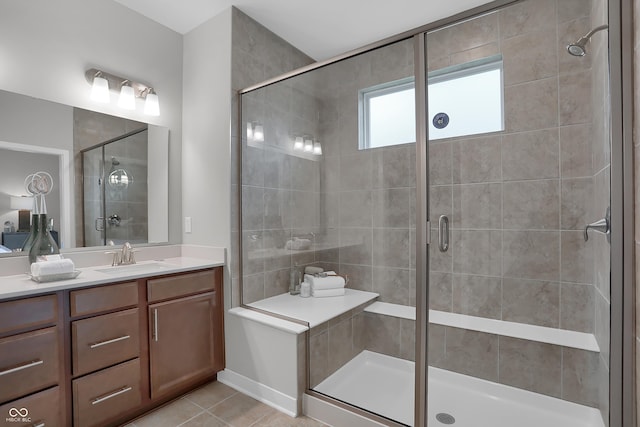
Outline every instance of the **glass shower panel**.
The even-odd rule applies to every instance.
[[[83,214],[84,218],[83,223],[83,231],[84,235],[83,246],[99,246],[104,244],[103,228],[104,230],[103,211],[102,177],[103,173],[103,147],[102,146],[83,152]]]
[[[408,425],[413,423],[415,336],[415,209],[416,187],[414,67],[413,39],[408,39],[325,66],[242,95],[242,174],[241,179],[242,301],[246,305],[306,322],[310,327],[309,338],[308,388],[320,395],[358,407],[389,420]],[[314,297],[307,299],[289,293],[300,281],[297,275],[307,267],[315,267],[334,272],[345,279],[346,290],[330,288],[337,296],[321,297],[322,278],[313,278]],[[396,126],[400,121],[392,118],[399,111],[405,111],[398,131],[367,121],[371,116]],[[319,317],[303,307],[312,302],[324,306]],[[371,131],[384,137],[371,143],[366,136]],[[411,91],[410,97],[393,96]],[[369,106],[376,112],[371,115],[366,113]],[[408,105],[392,103],[408,101]]]
[[[452,74],[477,62],[499,60],[501,78],[496,113],[502,114],[502,130],[472,132],[463,136],[444,138],[431,135],[429,146],[429,199],[432,242],[430,246],[429,425],[439,425],[439,415],[464,421],[470,415],[476,425],[496,425],[493,414],[500,413],[506,425],[520,425],[524,417],[533,425],[568,426],[563,413],[576,402],[575,425],[598,426],[593,420],[608,420],[609,276],[609,247],[605,235],[591,229],[585,241],[585,226],[604,217],[609,203],[608,71],[606,31],[593,36],[585,58],[569,55],[566,46],[606,21],[607,2],[594,0],[577,9],[570,0],[547,1],[525,0],[492,13],[427,33],[427,66],[430,77]],[[427,121],[444,129],[463,118],[430,98]],[[522,410],[513,420],[491,393],[503,395],[510,405],[522,405]],[[479,398],[487,412],[461,410],[470,400]],[[574,339],[580,336],[588,341],[576,346]],[[524,403],[530,398],[540,399],[535,406]],[[449,402],[454,394],[458,405]],[[447,235],[450,247],[443,247]]]
[[[104,150],[104,172],[105,209],[104,213],[105,221],[105,240],[107,244],[121,245],[125,242],[135,243],[146,243],[148,239],[148,215],[147,152],[148,130],[143,131],[105,145]]]

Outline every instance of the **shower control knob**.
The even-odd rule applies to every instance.
[[[610,240],[610,208],[607,208],[606,214],[605,218],[601,219],[597,221],[587,225],[584,230],[584,238],[585,242],[589,240],[589,231],[590,229],[601,233],[606,234],[608,243]]]

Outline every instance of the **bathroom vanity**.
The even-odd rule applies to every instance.
[[[4,297],[2,291],[19,286],[15,281],[28,280],[20,276],[0,277],[0,415],[22,425],[45,426],[79,426],[86,427],[119,425],[200,385],[216,378],[216,373],[224,368],[222,267],[189,262],[176,269],[164,266],[161,272],[133,266],[132,272],[113,270],[114,274],[87,269],[85,282],[79,279],[51,284],[49,292],[43,285],[40,294],[28,281],[23,284],[31,288],[21,296]]]

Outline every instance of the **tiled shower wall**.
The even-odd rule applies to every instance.
[[[232,124],[231,128],[232,178],[232,245],[231,250],[232,306],[240,305],[239,278],[243,274],[244,304],[287,291],[289,283],[289,268],[296,263],[308,261],[275,254],[268,249],[282,248],[292,233],[307,234],[317,228],[317,221],[307,219],[304,213],[313,209],[318,192],[312,190],[317,183],[317,162],[298,158],[290,159],[285,154],[244,145],[242,163],[242,183],[238,183],[238,98],[237,91],[313,62],[310,58],[236,8],[232,8]],[[279,144],[292,132],[313,132],[312,124],[303,119],[304,125],[297,119],[307,113],[291,114],[292,102],[299,102],[307,96],[293,87],[276,85],[245,96],[244,112],[249,112],[250,120],[265,126],[265,139],[267,143]],[[243,253],[239,255],[238,188],[242,184]],[[243,260],[243,273],[239,269],[239,259],[241,255]],[[246,133],[242,141],[246,145]],[[300,215],[294,215],[296,207]]]

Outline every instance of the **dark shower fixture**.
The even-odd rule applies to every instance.
[[[597,27],[592,30],[575,42],[568,45],[567,48],[568,53],[574,56],[580,57],[586,55],[586,45],[590,40],[591,37],[597,32],[607,29],[609,25],[602,25]]]

